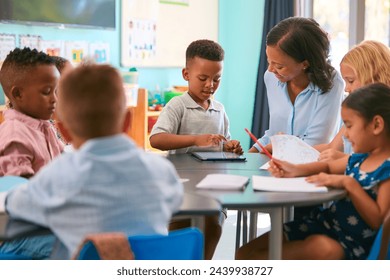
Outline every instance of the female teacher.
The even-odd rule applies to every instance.
[[[266,44],[266,52],[269,65],[264,77],[267,93],[270,116],[269,128],[259,140],[261,144],[271,151],[270,136],[280,133],[295,135],[299,137],[310,145],[314,145],[322,143],[328,143],[333,138],[341,123],[339,110],[343,98],[344,88],[343,80],[337,71],[332,67],[328,58],[330,43],[327,35],[315,20],[301,17],[292,17],[283,20],[273,27],[267,35]],[[256,144],[250,148],[249,152],[261,152],[261,148]]]

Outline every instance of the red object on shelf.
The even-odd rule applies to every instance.
[[[158,116],[149,116],[148,119],[148,133],[150,133],[152,129],[158,118]]]

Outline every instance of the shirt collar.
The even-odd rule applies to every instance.
[[[202,107],[194,101],[188,92],[185,92],[183,95],[183,99],[185,107],[190,109],[201,108],[203,109],[203,107]],[[209,99],[209,106],[208,110],[220,111],[220,108],[217,108],[213,99]]]
[[[40,131],[47,129],[53,125],[47,120],[43,120],[34,118],[20,112],[14,109],[8,109],[4,111],[4,119],[9,120],[17,120],[25,124],[35,130],[42,130]]]
[[[319,94],[322,94],[323,92],[319,87],[312,82],[308,83],[310,84],[299,94],[305,94],[303,93],[311,92]],[[277,82],[279,87],[283,88],[281,89],[287,90],[287,84],[286,82],[282,82],[278,80]]]
[[[89,139],[79,148],[79,152],[97,154],[103,155],[112,153],[116,150],[122,150],[130,144],[131,148],[136,148],[135,143],[131,141],[129,137],[123,134],[118,134],[110,136]]]

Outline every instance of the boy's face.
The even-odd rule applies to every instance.
[[[187,62],[187,67],[182,70],[183,77],[188,83],[188,88],[189,93],[194,100],[199,104],[205,104],[209,99],[217,90],[219,86],[220,80],[222,75],[223,63],[222,61],[213,61],[205,59],[199,57],[195,57]]]
[[[51,118],[54,112],[56,104],[56,91],[60,75],[57,69],[54,65],[39,65],[30,69],[26,75],[21,79],[17,85],[12,88],[11,92],[14,100],[13,104],[15,109],[31,117],[38,119],[47,120]]]

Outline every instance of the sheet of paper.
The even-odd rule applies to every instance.
[[[292,135],[283,134],[279,135],[275,135],[270,137],[273,151],[272,156],[278,159],[287,161],[295,164],[299,164],[313,162],[318,160],[319,152],[311,146],[303,141],[299,138]],[[268,162],[259,168],[267,170],[269,166]]]
[[[252,176],[252,186],[254,190],[262,191],[283,192],[326,192],[329,190],[324,186],[317,186],[314,184],[306,182],[305,179],[307,177],[287,178],[279,178],[267,176]]]
[[[198,188],[204,189],[233,190],[239,190],[244,188],[248,182],[249,181],[249,177],[237,175],[223,174],[208,174],[205,178],[200,181],[196,186]]]

